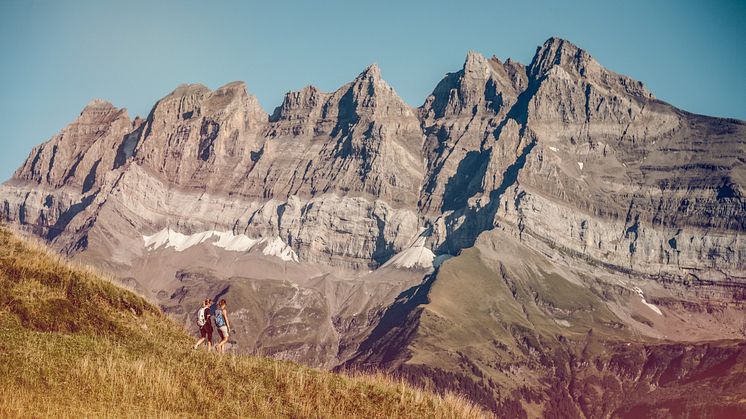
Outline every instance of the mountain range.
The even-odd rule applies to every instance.
[[[419,108],[409,107],[386,82],[375,64],[332,93],[311,86],[286,94],[281,105],[268,115],[240,81],[213,90],[198,84],[182,85],[156,103],[147,118],[130,118],[126,111],[100,99],[90,102],[75,121],[33,151],[11,179],[0,187],[0,218],[17,229],[41,237],[62,254],[104,270],[191,327],[199,302],[207,296],[227,299],[236,330],[234,351],[262,354],[326,369],[383,369],[436,389],[462,392],[501,416],[557,417],[722,416],[746,414],[746,246],[742,233],[746,227],[746,122],[691,114],[658,99],[640,82],[608,70],[584,50],[563,39],[551,38],[541,45],[528,65],[469,52],[461,70],[446,74]]]

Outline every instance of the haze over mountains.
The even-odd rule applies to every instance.
[[[134,118],[105,101],[93,100],[73,123],[35,150],[0,191],[2,219],[45,239],[63,254],[103,267],[189,325],[199,302],[206,295],[228,298],[238,331],[236,350],[263,354],[325,368],[385,368],[440,388],[461,390],[501,415],[615,416],[744,413],[746,243],[741,235],[746,225],[746,123],[691,114],[655,98],[642,83],[605,69],[586,52],[566,40],[551,38],[539,47],[528,65],[469,52],[461,70],[447,74],[420,108],[410,108],[383,79],[376,64],[334,92],[322,92],[312,86],[287,94],[281,106],[268,115],[240,81],[212,90],[200,85],[183,85],[156,103],[147,119]]]

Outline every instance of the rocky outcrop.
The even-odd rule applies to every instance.
[[[81,193],[85,193],[100,185],[104,173],[115,168],[118,155],[132,153],[130,146],[124,147],[128,140],[129,135],[140,121],[133,123],[129,118],[125,109],[118,109],[108,102],[100,100],[93,100],[83,109],[78,118],[50,140],[34,148],[26,161],[14,174],[13,179],[33,182],[53,188],[59,188],[63,186],[72,186],[80,189]]]
[[[742,122],[688,114],[654,98],[642,84],[604,69],[586,52],[566,41],[552,38],[541,47],[525,72],[528,82],[516,75],[500,85],[515,95],[503,94],[508,109],[489,118],[488,127],[477,130],[481,135],[444,134],[443,146],[430,161],[449,160],[454,155],[449,142],[458,140],[460,156],[446,173],[448,181],[432,182],[443,186],[442,216],[433,221],[433,245],[440,250],[453,253],[474,243],[477,235],[498,225],[510,226],[518,238],[591,259],[610,268],[654,276],[663,274],[680,280],[742,281],[744,246],[738,236],[743,224],[744,205],[737,179],[745,177],[742,164],[746,127]],[[487,65],[480,72],[469,68],[486,61],[469,56],[460,76],[447,75],[435,93],[443,95],[443,87],[458,80],[467,85],[467,74],[490,75]],[[469,125],[486,108],[477,104],[484,96],[450,90],[452,98],[475,98]],[[438,109],[464,109],[457,106],[444,107],[432,96],[424,105],[428,115],[439,115]],[[440,121],[449,121],[457,111],[448,111]],[[518,80],[510,91],[507,81]],[[698,138],[708,138],[706,148]]]
[[[64,233],[70,233],[67,224],[93,202],[106,183],[111,172],[121,166],[122,162],[132,156],[136,139],[142,123],[140,119],[130,120],[125,109],[116,108],[108,102],[94,99],[83,110],[78,118],[47,142],[34,148],[25,162],[15,173],[12,179],[3,186],[3,201],[2,215],[5,220],[29,228],[36,234],[51,240]]]
[[[379,68],[372,64],[352,82],[331,93],[322,93],[312,87],[287,94],[283,103],[274,113],[266,134],[268,139],[263,154],[252,176],[253,186],[262,191],[264,196],[271,196],[280,199],[293,195],[308,197],[328,193],[343,195],[356,195],[383,200],[397,206],[415,207],[423,170],[420,154],[423,138],[415,111],[405,104],[381,77]],[[279,160],[272,156],[283,156]]]
[[[202,85],[183,85],[156,103],[145,124],[136,149],[136,163],[158,174],[159,178],[173,185],[193,189],[228,193],[245,178],[264,142],[261,132],[266,126],[269,117],[261,108],[256,98],[247,94],[244,82],[234,82],[213,91]]]
[[[460,209],[466,206],[468,198],[480,190],[482,180],[479,175],[484,173],[484,167],[490,146],[485,144],[527,87],[526,68],[522,65],[509,60],[503,64],[495,57],[489,60],[476,52],[469,52],[462,70],[446,76],[427,99],[421,110],[424,132],[428,135],[425,150],[428,163],[428,172],[423,185],[420,206],[427,213],[438,213]]]

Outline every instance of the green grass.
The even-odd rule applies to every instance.
[[[183,329],[142,298],[109,282],[89,269],[70,265],[42,247],[18,238],[6,230],[0,228],[0,379],[0,417],[203,417],[215,415],[226,417],[432,417],[436,418],[483,417],[484,413],[463,398],[453,395],[438,396],[382,375],[341,375],[260,357],[215,354],[190,349],[194,341]]]

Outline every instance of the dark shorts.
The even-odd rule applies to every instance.
[[[211,325],[207,324],[201,327],[200,328],[200,337],[203,338],[207,338],[208,341],[212,341],[212,339],[213,329]]]

